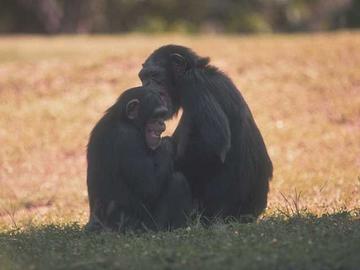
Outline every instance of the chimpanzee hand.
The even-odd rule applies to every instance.
[[[158,166],[161,171],[165,172],[169,172],[173,171],[173,163],[175,155],[175,149],[173,140],[168,136],[161,138],[161,142],[159,146],[155,151],[155,162],[156,166]]]

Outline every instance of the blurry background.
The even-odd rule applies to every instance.
[[[360,0],[238,0],[206,0],[202,1],[186,0],[179,1],[175,0],[2,0],[0,6],[0,33],[42,33],[46,34],[67,33],[116,33],[133,31],[148,32],[178,31],[191,33],[204,32],[237,33],[279,32],[318,31],[360,27]]]

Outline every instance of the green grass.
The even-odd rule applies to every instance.
[[[29,36],[0,36],[0,270],[15,269],[354,269],[360,269],[360,47],[360,32],[336,32],[331,34],[236,36],[208,35],[191,36],[180,35],[62,36],[51,37]],[[267,210],[256,224],[228,224],[216,223],[208,229],[194,222],[186,229],[173,232],[118,235],[110,233],[98,234],[87,234],[81,231],[88,218],[88,204],[86,186],[86,146],[89,133],[96,122],[124,89],[141,84],[137,76],[143,61],[156,48],[169,42],[189,46],[202,55],[211,56],[213,63],[227,73],[241,90],[263,135],[275,168],[270,190]],[[176,118],[167,124],[167,134],[171,134],[177,123]]]
[[[290,217],[282,216],[273,216],[263,219],[255,224],[241,224],[237,223],[227,224],[218,223],[206,229],[201,226],[194,226],[172,232],[133,234],[124,235],[112,233],[91,234],[83,232],[78,223],[64,224],[41,225],[20,230],[12,230],[0,233],[0,262],[3,270],[12,269],[245,269],[249,270],[254,269],[359,269],[360,233],[359,213],[341,212],[317,217],[310,214]]]

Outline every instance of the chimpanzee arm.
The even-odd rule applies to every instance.
[[[223,163],[230,148],[231,144],[231,136],[229,120],[218,102],[215,98],[212,93],[214,86],[208,78],[206,74],[204,74],[200,71],[195,71],[191,74],[188,74],[183,87],[187,96],[184,100],[188,101],[184,105],[184,111],[188,111],[187,117],[191,119],[192,127],[190,128],[197,131],[206,147],[219,156]]]
[[[172,172],[172,158],[166,149],[160,145],[158,149],[153,153],[146,147],[142,137],[131,132],[132,133],[125,134],[117,146],[119,167],[119,173],[132,191],[139,196],[142,200],[147,201],[155,199],[162,192],[165,182],[170,176]]]
[[[188,145],[189,136],[191,128],[191,119],[190,114],[189,116],[187,112],[183,112],[183,113],[180,120],[178,125],[173,135],[173,139],[176,145],[176,159],[179,159],[183,158],[186,149]]]
[[[214,150],[216,154],[220,157],[221,161],[224,162],[231,145],[231,135],[229,122],[227,117],[222,109],[218,103],[212,95],[209,92],[208,95],[201,96],[199,103],[199,105],[196,109],[195,115],[195,119],[196,125],[198,125],[200,134],[205,144],[209,146],[209,148]]]

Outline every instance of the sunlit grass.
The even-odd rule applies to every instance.
[[[89,132],[106,108],[112,104],[120,93],[127,88],[140,84],[137,74],[143,61],[154,49],[163,44],[176,43],[191,47],[200,54],[211,56],[213,62],[230,76],[241,90],[251,108],[264,137],[276,170],[270,192],[268,215],[284,208],[292,198],[296,199],[301,208],[316,214],[332,213],[340,209],[359,209],[360,188],[360,34],[356,32],[345,33],[291,36],[193,36],[171,35],[148,36],[136,35],[114,36],[66,36],[49,38],[33,36],[0,37],[0,223],[2,228],[31,222],[44,223],[67,221],[85,222],[87,217],[86,167],[85,152]],[[175,120],[168,124],[168,134],[177,125]]]

